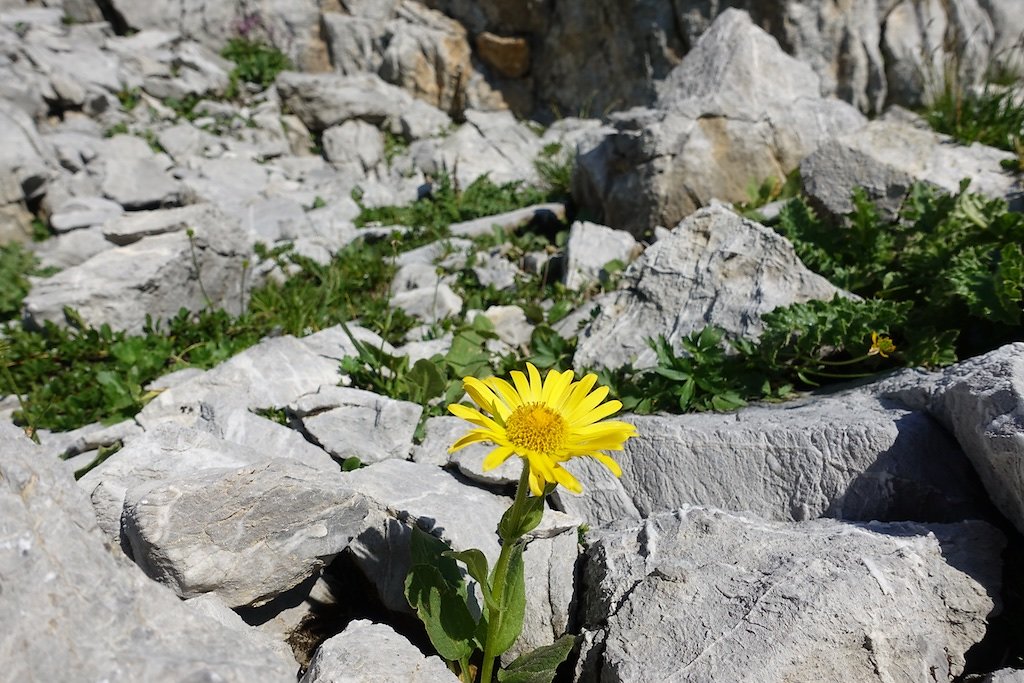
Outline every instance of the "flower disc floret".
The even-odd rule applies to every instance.
[[[464,377],[463,386],[478,409],[459,404],[448,406],[451,413],[468,421],[476,427],[455,442],[449,450],[453,452],[473,443],[490,441],[495,447],[483,461],[483,470],[494,469],[514,454],[528,461],[530,490],[540,496],[548,484],[559,484],[576,493],[582,492],[582,486],[561,464],[575,457],[592,457],[601,462],[616,476],[621,476],[621,467],[603,451],[622,450],[626,440],[636,435],[635,427],[625,422],[606,419],[622,408],[618,400],[605,401],[609,388],[596,386],[597,377],[592,373],[575,382],[573,371],[560,372],[552,369],[542,381],[537,367],[527,363],[527,373],[512,371],[511,382],[494,376],[483,380],[472,377]]]

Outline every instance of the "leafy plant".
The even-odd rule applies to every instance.
[[[262,90],[267,88],[281,71],[292,68],[290,60],[277,48],[260,41],[244,37],[237,37],[229,40],[220,54],[225,58],[234,62],[236,66],[229,75],[230,83],[225,95],[229,100],[241,95],[240,83],[248,83],[257,86]]]
[[[966,145],[975,142],[1013,152],[1024,136],[1024,104],[1016,100],[1012,89],[987,85],[979,92],[961,86],[958,78],[947,78],[942,89],[924,115],[929,124],[939,132],[947,134]]]
[[[571,154],[559,143],[550,143],[543,148],[534,163],[542,185],[550,199],[568,200],[571,196],[572,177],[575,164]]]
[[[38,265],[38,259],[21,244],[13,242],[0,246],[0,321],[10,320],[20,315],[22,302],[30,289],[29,276],[43,276],[53,274],[54,269],[41,269]]]

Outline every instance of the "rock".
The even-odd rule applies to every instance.
[[[601,531],[592,536],[584,572],[589,591],[583,605],[585,628],[599,631],[597,644],[581,654],[583,679],[599,670],[601,681],[676,680],[747,681],[755,668],[758,680],[951,680],[963,671],[965,652],[985,635],[986,617],[1000,606],[991,596],[998,595],[1000,580],[999,555],[1005,542],[999,532],[981,521],[929,526],[907,523],[853,525],[829,520],[791,524],[771,523],[708,509],[686,507],[674,513],[659,515],[634,526]]]
[[[665,78],[655,109],[635,109],[610,117],[615,130],[604,137],[593,131],[579,148],[572,195],[603,224],[643,237],[659,225],[670,226],[712,200],[746,201],[749,183],[786,175],[821,143],[841,133],[857,130],[866,121],[854,108],[840,101],[820,98],[818,79],[809,67],[784,53],[773,38],[752,24],[747,13],[729,9],[722,13],[681,63]]]
[[[462,309],[463,300],[448,285],[443,282],[432,287],[421,287],[411,290],[402,291],[392,295],[389,302],[392,307],[401,309],[409,315],[428,323],[433,323],[458,314]]]
[[[564,222],[566,217],[566,206],[561,203],[547,203],[526,207],[501,214],[451,224],[450,228],[451,234],[463,237],[473,237],[493,234],[495,226],[507,232],[515,232],[534,223],[549,224]]]
[[[319,132],[353,119],[359,119],[377,126],[384,126],[402,133],[404,126],[422,133],[424,126],[434,132],[444,130],[450,123],[449,117],[441,111],[426,105],[414,106],[412,97],[399,87],[388,84],[375,75],[363,74],[349,76],[284,72],[278,76],[276,84],[284,105],[301,119],[311,131]]]
[[[408,569],[409,524],[416,524],[446,541],[456,550],[479,548],[493,567],[500,551],[496,529],[500,517],[511,503],[511,499],[461,484],[452,476],[433,466],[396,460],[389,460],[348,473],[346,486],[379,502],[385,512],[352,543],[351,550],[357,565],[375,586],[384,605],[391,610],[409,612],[402,588]],[[526,629],[507,657],[514,657],[541,645],[548,644],[564,632],[572,590],[572,568],[578,552],[575,521],[566,515],[548,510],[524,554],[527,591],[527,624],[538,624],[536,628]]]
[[[1019,530],[1024,530],[1024,343],[1017,342],[954,365],[944,371],[932,392],[927,408],[958,440],[972,463],[994,504]]]
[[[100,226],[78,229],[62,235],[56,235],[40,243],[34,244],[33,251],[40,260],[40,266],[44,268],[53,267],[60,269],[66,269],[83,263],[99,253],[115,246],[106,239]]]
[[[289,646],[282,640],[277,640],[272,636],[249,625],[236,612],[231,609],[213,593],[207,593],[185,600],[184,604],[195,612],[211,618],[225,628],[236,632],[265,648],[276,651],[282,660],[287,662],[294,661],[294,656]]]
[[[800,164],[802,187],[816,207],[835,217],[853,211],[851,198],[854,188],[862,187],[886,216],[894,217],[913,183],[922,181],[949,193],[956,193],[963,178],[971,179],[970,190],[994,198],[1004,198],[1013,205],[1024,209],[1024,185],[1001,168],[1000,161],[1014,158],[1013,154],[975,143],[969,146],[957,145],[950,137],[897,122],[875,120],[857,132],[826,142]]]
[[[541,148],[539,137],[524,123],[515,120],[510,112],[490,112],[466,110],[466,122],[453,133],[445,137],[418,141],[410,146],[409,153],[417,168],[436,177],[447,171],[462,189],[485,174],[495,184],[521,181],[534,184],[539,179],[533,162]],[[452,234],[468,236],[465,232]]]
[[[195,237],[179,232],[152,236],[124,246],[100,252],[85,262],[37,282],[25,300],[25,313],[30,325],[41,326],[44,321],[64,324],[64,307],[73,308],[86,324],[96,327],[107,324],[116,329],[139,332],[149,316],[156,322],[175,316],[181,308],[197,311],[209,307],[238,311],[242,303],[243,261],[250,256],[250,246],[239,234],[238,223],[208,207],[191,212],[157,217],[157,223],[167,219],[176,226],[179,219],[188,220]]]
[[[407,459],[412,449],[414,433],[423,408],[415,403],[391,399],[365,390],[343,387],[323,386],[316,393],[303,396],[293,404],[292,409],[301,419],[304,430],[329,452],[341,461],[354,456],[366,465],[391,458]]]
[[[1004,668],[990,674],[980,679],[984,683],[1019,683],[1024,680],[1024,671],[1008,668]]]
[[[479,58],[501,75],[508,78],[520,78],[526,75],[530,67],[530,50],[528,41],[521,37],[501,36],[485,31],[476,36],[475,44]]]
[[[241,683],[294,681],[294,663],[283,659],[276,648],[229,628],[181,603],[171,591],[150,581],[122,555],[110,552],[97,526],[88,501],[59,462],[46,457],[11,425],[0,425],[0,439],[4,452],[0,460],[0,536],[8,540],[0,551],[0,574],[3,578],[4,599],[0,604],[0,617],[8,630],[0,643],[0,655],[12,680],[61,680],[71,676],[85,680],[131,680],[169,683],[187,678]]]
[[[630,416],[640,436],[626,442],[624,452],[612,454],[624,470],[621,479],[596,478],[587,458],[570,461],[567,467],[585,482],[596,479],[601,495],[570,496],[559,491],[555,496],[561,507],[593,524],[669,511],[685,504],[713,506],[782,521],[802,521],[822,517],[855,520],[946,522],[986,516],[985,497],[961,448],[940,425],[922,412],[907,410],[863,392],[819,396],[782,405],[750,406],[732,414],[695,413],[682,415]]]
[[[508,306],[490,306],[483,314],[492,324],[499,340],[511,347],[515,348],[528,345],[530,341],[534,327],[528,320],[522,308],[515,305]]]
[[[326,158],[335,165],[354,168],[358,173],[368,173],[377,167],[384,159],[384,142],[382,134],[376,127],[358,120],[350,120],[338,126],[334,126],[324,131],[321,144]]]
[[[50,217],[50,226],[56,233],[63,233],[84,228],[100,225],[123,214],[124,210],[120,204],[100,197],[79,197],[62,204]]]
[[[484,251],[477,252],[472,270],[480,286],[485,287],[491,287],[499,291],[513,288],[521,271],[507,259],[502,256],[499,249],[490,252]]]
[[[609,273],[603,268],[610,262],[617,261],[623,266],[627,265],[641,248],[633,236],[627,232],[584,221],[575,221],[571,227],[566,247],[567,264],[565,278],[566,287],[573,290],[578,290],[587,286],[608,279]]]
[[[48,149],[38,134],[32,121],[24,111],[9,103],[0,101],[0,243],[12,240],[28,241],[31,217],[26,208],[26,202],[43,194],[50,174],[47,168]]]
[[[141,435],[125,439],[124,446],[78,480],[80,487],[89,494],[100,527],[115,544],[122,543],[121,518],[127,491],[153,484],[161,484],[209,469],[230,469],[259,464],[273,458],[291,458],[303,465],[326,472],[337,472],[339,467],[324,453],[310,455],[309,451],[274,450],[270,447],[258,449],[227,441],[200,423],[193,427],[183,427],[168,423],[154,426]]]
[[[129,210],[151,209],[175,205],[181,201],[181,188],[178,183],[167,171],[170,164],[166,156],[162,159],[153,153],[142,139],[128,135],[118,135],[106,141],[98,161],[93,163],[97,166],[96,173],[100,179],[100,187],[105,196]]]
[[[214,469],[129,489],[125,501],[122,532],[129,542],[134,560],[151,578],[168,585],[184,599],[212,591],[230,607],[262,604],[309,578],[343,549],[362,528],[370,506],[364,498],[345,489],[341,472],[330,473],[281,458],[236,469]]]
[[[667,238],[659,240],[625,271],[618,291],[599,298],[601,311],[582,333],[574,358],[575,367],[615,368],[630,362],[637,368],[654,366],[656,358],[645,340],[663,335],[672,343],[711,324],[725,330],[728,335],[751,338],[761,333],[760,315],[774,308],[815,299],[829,300],[841,291],[802,264],[788,241],[775,232],[720,207],[702,209],[678,225]]]
[[[340,340],[333,339],[330,344],[309,343],[291,336],[268,338],[203,373],[171,387],[156,397],[138,414],[137,419],[144,425],[174,418],[194,420],[190,415],[200,410],[203,403],[213,406],[239,407],[249,409],[283,408],[305,394],[316,392],[322,385],[337,385],[341,379],[338,358],[356,351],[345,348]]]
[[[387,625],[373,623],[366,620],[356,620],[349,623],[341,633],[325,641],[319,648],[300,683],[330,683],[341,680],[352,683],[455,683],[459,680],[438,656],[425,657],[417,648]]]

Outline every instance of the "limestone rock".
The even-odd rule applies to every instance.
[[[829,300],[841,291],[802,265],[791,244],[777,233],[721,207],[704,208],[678,225],[667,238],[659,240],[628,268],[622,278],[619,291],[598,298],[602,310],[581,335],[574,359],[575,367],[617,367],[633,361],[635,368],[655,365],[655,355],[644,340],[664,335],[671,343],[710,324],[723,328],[729,336],[756,337],[762,330],[760,315],[777,307],[814,299]]]
[[[135,561],[151,578],[168,585],[184,599],[213,591],[229,606],[261,604],[304,581],[346,547],[352,538],[362,530],[370,504],[361,496],[345,489],[342,472],[330,473],[282,459],[272,459],[237,469],[215,469],[129,489],[125,501],[123,528]]]
[[[949,193],[956,193],[963,178],[971,179],[970,190],[994,198],[1004,198],[1013,205],[1024,209],[1024,185],[1001,168],[1000,161],[1014,158],[1011,153],[975,143],[969,146],[959,145],[947,136],[901,123],[875,120],[856,133],[841,136],[824,144],[800,164],[803,189],[815,206],[834,216],[853,211],[852,193],[855,188],[863,188],[885,215],[894,217],[913,182],[922,181]]]
[[[435,656],[426,657],[417,648],[387,625],[373,623],[366,620],[355,620],[347,625],[344,631],[324,642],[319,648],[300,683],[331,683],[342,679],[348,683],[455,683],[459,680],[446,666],[443,660]]]
[[[750,406],[731,414],[696,413],[680,415],[630,416],[629,421],[637,427],[638,437],[626,441],[624,452],[612,454],[624,471],[617,481],[598,464],[583,457],[566,463],[587,489],[582,497],[556,492],[561,508],[595,525],[621,518],[637,518],[672,510],[684,504],[713,506],[782,521],[803,521],[824,516],[852,520],[914,520],[924,522],[944,522],[985,517],[986,498],[964,452],[943,428],[923,412],[907,410],[863,392],[851,392],[778,405]],[[597,490],[590,494],[591,481]]]
[[[376,127],[358,120],[350,120],[338,126],[332,127],[323,132],[322,143],[325,157],[334,164],[341,166],[351,165],[360,173],[371,172],[384,158],[384,143],[382,135]]]
[[[462,309],[463,300],[447,284],[440,282],[435,286],[419,287],[415,289],[402,291],[393,295],[390,300],[390,306],[404,310],[407,314],[430,324],[458,314]]]
[[[838,100],[820,98],[816,75],[804,64],[785,54],[772,37],[752,24],[747,14],[734,9],[723,12],[681,63],[665,79],[655,109],[635,109],[611,117],[615,131],[603,137],[595,135],[579,148],[573,182],[574,196],[604,224],[643,237],[659,225],[670,226],[715,198],[728,201],[746,201],[749,183],[786,175],[825,140],[861,127],[866,121],[854,108]]]
[[[414,433],[422,410],[422,406],[406,401],[400,401],[359,389],[325,386],[315,393],[304,396],[294,404],[293,410],[301,418],[303,429],[328,451],[341,460],[354,456],[366,465],[391,458],[407,459],[412,449]]]
[[[530,50],[528,41],[521,37],[500,36],[486,31],[477,35],[475,43],[479,55],[482,60],[497,71],[501,75],[508,78],[522,78],[530,69]]]
[[[704,508],[686,507],[674,513],[659,515],[634,526],[598,532],[588,552],[584,578],[591,589],[584,601],[585,626],[600,630],[597,645],[582,653],[583,681],[599,669],[601,681],[673,680],[758,681],[801,680],[951,680],[963,670],[965,652],[982,637],[1001,582],[998,557],[1005,542],[999,532],[981,521],[929,526],[907,523],[854,525],[828,520],[795,524],[770,523]]]
[[[125,246],[102,251],[85,262],[37,282],[25,301],[26,316],[32,324],[40,325],[47,320],[61,325],[65,320],[63,311],[66,306],[76,310],[85,322],[95,327],[108,323],[112,328],[137,332],[141,330],[148,315],[158,322],[173,317],[182,308],[197,310],[210,306],[238,311],[243,283],[243,260],[249,256],[250,245],[241,237],[233,220],[207,207],[202,211],[189,213],[189,226],[195,231],[192,239],[183,232],[156,235]]]
[[[957,364],[945,370],[934,389],[928,405],[929,411],[954,434],[977,471],[993,503],[1018,529],[1024,531],[1024,343],[1018,342]]]
[[[565,278],[566,288],[577,290],[608,277],[608,273],[603,269],[609,262],[618,260],[625,267],[641,248],[632,235],[627,232],[584,221],[575,221],[571,227],[566,247],[567,264]]]
[[[6,633],[0,640],[0,656],[6,664],[4,676],[13,680],[110,680],[166,682],[181,681],[183,677],[232,683],[281,683],[294,680],[294,663],[282,658],[278,649],[229,628],[181,603],[170,590],[151,581],[118,552],[111,552],[97,526],[87,499],[58,461],[48,458],[11,425],[0,425],[0,440],[4,450],[0,463],[0,535],[9,541],[0,549],[0,575],[5,590],[0,613]]]

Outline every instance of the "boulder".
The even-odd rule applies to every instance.
[[[626,441],[624,452],[612,454],[623,469],[622,478],[616,479],[585,457],[568,462],[567,468],[595,486],[595,492],[576,497],[558,490],[555,495],[560,507],[594,525],[622,518],[640,518],[689,504],[719,507],[779,521],[801,521],[824,517],[852,520],[912,520],[924,522],[946,522],[987,516],[986,497],[964,452],[948,432],[928,415],[861,392],[849,392],[782,404],[749,406],[731,414],[695,413],[680,415],[629,416],[629,421],[637,427],[638,437]]]
[[[599,670],[601,681],[680,680],[751,681],[810,680],[876,681],[883,680],[952,680],[963,671],[965,653],[984,636],[989,614],[999,609],[1001,534],[983,521],[940,525],[864,523],[852,524],[829,520],[793,524],[767,522],[700,507],[685,507],[635,524],[593,533],[583,574],[589,590],[583,600],[584,627],[597,633],[591,645],[584,646],[578,680],[593,680]]]
[[[930,396],[927,408],[958,440],[980,477],[993,503],[1018,530],[1024,531],[1024,343],[1017,342],[957,364],[943,371]]]
[[[325,158],[335,165],[351,167],[358,173],[370,173],[385,159],[384,137],[376,127],[359,120],[350,120],[340,125],[332,127],[324,131],[321,144],[323,148]]]
[[[424,656],[416,647],[386,624],[379,624],[364,620],[356,620],[349,623],[341,633],[325,641],[318,649],[300,683],[332,683],[343,679],[347,683],[457,683],[458,679],[438,656]]]
[[[874,120],[858,132],[840,136],[824,143],[800,164],[802,188],[815,207],[834,217],[853,211],[852,194],[855,188],[862,187],[886,217],[894,217],[914,182],[924,182],[949,193],[957,193],[962,179],[971,179],[970,190],[994,198],[1005,198],[1016,210],[1024,209],[1024,184],[1001,168],[1000,161],[1016,158],[1013,154],[976,143],[966,146],[958,144],[948,136],[896,121]]]
[[[0,655],[10,680],[125,680],[165,683],[187,679],[248,683],[295,681],[295,662],[284,658],[279,649],[240,630],[230,628],[182,603],[172,591],[151,581],[118,551],[112,553],[97,525],[88,501],[60,462],[47,456],[11,425],[0,425],[3,454],[0,458],[0,536],[8,540],[0,549],[0,578],[4,588],[0,611],[6,632],[0,640]]]
[[[116,329],[139,333],[149,317],[156,321],[164,321],[176,315],[181,308],[197,311],[211,306],[238,312],[243,303],[243,262],[250,257],[250,245],[241,235],[236,221],[210,207],[195,208],[184,212],[160,216],[156,222],[162,223],[165,217],[179,230],[142,239],[127,245],[102,251],[80,264],[38,281],[25,300],[25,314],[29,324],[41,326],[44,321],[65,324],[65,307],[73,308],[86,324],[96,327],[107,324]],[[184,224],[193,230],[192,238],[179,228]]]
[[[273,458],[237,469],[212,469],[131,488],[126,495],[122,525],[134,561],[152,578],[171,587],[180,597],[189,598],[212,592],[230,607],[263,604],[308,579],[346,547],[355,535],[363,530],[370,503],[363,497],[345,489],[341,471],[329,472],[288,460]]]
[[[824,141],[861,127],[866,121],[850,104],[820,97],[819,79],[808,66],[785,54],[772,37],[754,25],[745,12],[730,10],[723,12],[661,86],[655,109],[634,109],[611,117],[615,130],[604,136],[592,135],[579,148],[573,180],[574,197],[604,224],[640,236],[649,235],[656,226],[670,226],[715,198],[728,201],[746,201],[750,184],[789,173]]]
[[[754,338],[763,330],[760,315],[777,307],[812,300],[828,300],[841,293],[832,283],[807,269],[797,257],[792,245],[776,232],[719,206],[700,210],[678,225],[669,235],[654,244],[624,272],[618,290],[598,298],[600,313],[582,332],[573,362],[577,368],[615,368],[631,362],[637,369],[654,365],[657,359],[645,340],[663,335],[675,344],[683,337],[710,325],[722,328],[730,336]]]
[[[9,102],[0,101],[0,242],[16,241],[29,241],[31,216],[27,210],[27,202],[44,194],[50,174],[48,167],[49,151],[28,114]]]
[[[171,162],[166,155],[154,153],[143,139],[129,135],[118,135],[107,140],[101,148],[99,158],[89,165],[89,171],[98,177],[101,191],[108,198],[128,210],[154,209],[176,205],[181,202],[181,186],[168,172]]]
[[[409,569],[409,540],[412,523],[440,537],[455,550],[480,549],[493,567],[500,551],[496,529],[501,516],[511,503],[511,499],[460,483],[458,479],[434,466],[397,460],[389,460],[347,473],[346,486],[377,501],[383,511],[350,546],[356,563],[375,587],[383,604],[389,609],[406,613],[410,611],[404,595],[404,581]],[[551,642],[565,632],[573,590],[573,569],[578,553],[576,523],[570,516],[549,510],[535,531],[524,555],[527,602],[524,630],[516,644],[505,656],[509,658]]]
[[[437,322],[458,314],[462,310],[463,300],[446,283],[440,282],[433,286],[419,287],[414,289],[401,291],[392,295],[389,302],[391,306],[402,310],[409,315],[427,323]]]

